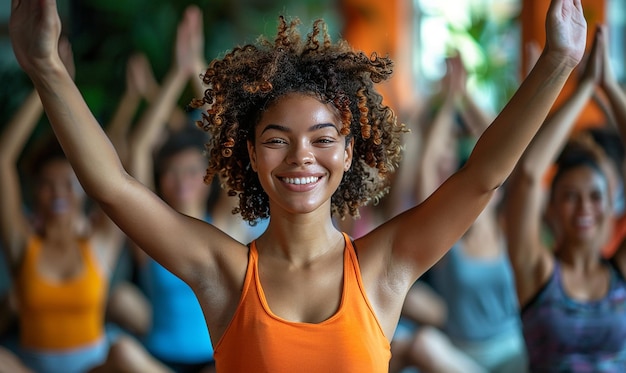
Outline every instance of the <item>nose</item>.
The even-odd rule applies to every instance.
[[[290,147],[286,159],[286,163],[299,166],[306,165],[313,163],[314,158],[310,144],[303,142],[294,142]]]
[[[583,196],[584,197],[580,197],[578,205],[579,210],[583,212],[587,212],[592,210],[594,202],[591,198]]]
[[[62,197],[66,194],[66,189],[62,183],[56,182],[52,184],[52,189],[51,187],[52,194],[55,198]]]

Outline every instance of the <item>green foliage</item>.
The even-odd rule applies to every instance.
[[[313,19],[324,18],[336,35],[336,16],[331,0],[294,0],[287,3],[274,0],[126,0],[122,1],[102,0],[70,0],[66,3],[60,0],[59,4],[64,24],[64,33],[68,35],[72,44],[76,63],[76,82],[92,110],[102,123],[106,122],[117,105],[125,86],[126,62],[131,54],[137,51],[145,52],[151,63],[157,79],[161,79],[170,66],[177,25],[186,7],[191,4],[196,4],[203,10],[206,48],[206,57],[208,61],[239,44],[253,41],[261,34],[274,35],[278,15],[283,14],[300,18],[305,26],[310,25]],[[6,123],[28,92],[32,89],[32,85],[15,64],[1,64],[0,77],[4,84],[0,85],[0,123]]]
[[[493,106],[494,111],[499,111],[511,97],[519,85],[519,23],[519,19],[515,17],[500,19],[495,19],[488,14],[485,7],[472,8],[470,15],[470,24],[463,28],[449,22],[448,27],[451,35],[449,49],[459,49],[463,57],[470,55],[472,61],[464,60],[470,80],[472,80],[476,88],[487,93]]]

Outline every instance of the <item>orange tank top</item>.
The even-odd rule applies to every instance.
[[[240,303],[231,322],[216,347],[214,355],[217,371],[222,373],[259,372],[284,373],[303,372],[388,372],[389,362],[391,356],[390,345],[382,330],[365,293],[355,251],[348,236],[344,234],[346,245],[344,252],[344,275],[342,299],[339,309],[331,318],[318,324],[300,323],[287,321],[273,314],[266,301],[258,274],[258,254],[254,241],[250,244],[249,261]]]
[[[34,237],[29,240],[22,265],[16,283],[19,302],[20,336],[21,345],[26,348],[48,350],[62,350],[80,347],[96,342],[104,336],[104,319],[105,301],[108,284],[100,270],[88,242],[84,240],[78,241],[83,263],[83,270],[75,277],[62,282],[54,282],[43,277],[37,269],[42,246],[41,238]]]

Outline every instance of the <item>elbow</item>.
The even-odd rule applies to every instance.
[[[94,180],[82,181],[81,179],[81,183],[87,196],[101,205],[114,205],[119,199],[120,195],[122,195],[131,182],[132,178],[126,172],[122,172],[118,175],[114,176],[108,176],[105,178],[98,178]]]

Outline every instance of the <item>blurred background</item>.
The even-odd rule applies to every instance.
[[[186,6],[193,3],[203,10],[207,62],[237,45],[253,41],[261,34],[274,36],[278,14],[300,18],[305,32],[315,18],[324,18],[334,39],[345,38],[357,48],[370,53],[389,54],[396,62],[396,75],[382,90],[387,101],[399,113],[407,112],[423,98],[437,92],[437,84],[445,72],[444,59],[456,50],[461,53],[468,75],[468,89],[475,93],[478,102],[491,112],[497,112],[515,90],[527,64],[524,46],[531,41],[543,43],[544,18],[550,0],[296,0],[58,0],[65,33],[71,41],[76,63],[76,82],[96,116],[104,124],[109,119],[125,87],[126,60],[137,50],[146,54],[158,79],[162,78],[170,65],[176,26]],[[8,35],[10,0],[0,0],[0,129],[5,124],[32,88],[30,81],[21,71],[13,56]],[[607,22],[611,35],[611,52],[619,78],[624,81],[626,18],[626,0],[585,0],[584,5],[591,32],[595,23]],[[7,272],[0,265],[0,294],[8,281]],[[188,103],[192,96],[187,95],[180,100],[182,105]],[[46,129],[42,122],[37,131]]]

